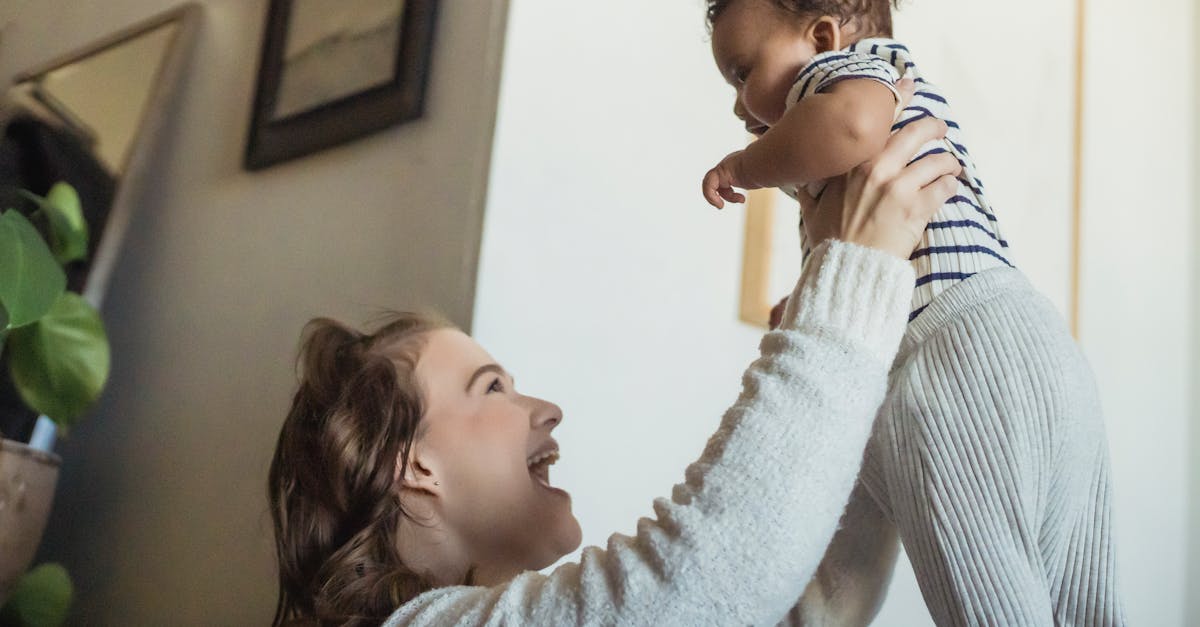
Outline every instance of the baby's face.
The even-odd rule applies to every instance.
[[[768,0],[739,0],[731,4],[713,23],[712,46],[714,59],[721,74],[737,91],[734,112],[744,122],[749,132],[760,135],[782,117],[786,107],[786,98],[796,76],[818,52],[808,33],[807,21],[776,6]]]

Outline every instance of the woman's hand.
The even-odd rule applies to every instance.
[[[893,134],[879,156],[857,167],[846,175],[829,180],[819,201],[799,190],[807,238],[814,247],[826,239],[836,239],[878,249],[907,260],[920,241],[926,225],[933,215],[957,190],[956,176],[961,172],[961,166],[953,155],[945,153],[928,156],[915,162],[908,163],[924,144],[944,137],[947,129],[945,123],[934,118],[924,118]]]

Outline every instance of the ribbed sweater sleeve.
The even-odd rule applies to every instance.
[[[969,282],[946,297],[965,300],[992,291],[986,299],[938,320],[938,311],[926,322],[933,329],[902,361],[882,413],[878,445],[887,499],[932,617],[940,625],[1113,625],[1125,622],[1116,582],[1107,450],[1096,392],[1089,367],[1052,307],[1034,292],[990,287],[984,282]]]
[[[886,373],[903,332],[914,274],[909,264],[873,250],[833,241],[817,248],[792,294],[799,306],[788,313],[781,329],[764,336],[760,356],[745,372],[741,394],[671,497],[654,501],[655,518],[639,520],[635,537],[613,534],[604,548],[586,547],[579,562],[562,565],[549,575],[528,572],[499,587],[448,587],[428,592],[402,606],[386,625],[636,625],[773,624],[786,613],[819,562],[853,486],[873,420],[886,389]]]

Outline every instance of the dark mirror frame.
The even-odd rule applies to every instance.
[[[114,47],[165,25],[174,24],[176,29],[153,83],[138,127],[127,150],[124,167],[117,181],[111,208],[101,229],[92,228],[92,237],[96,239],[97,250],[89,261],[87,280],[82,296],[94,306],[100,309],[112,270],[134,209],[134,204],[146,166],[154,157],[154,147],[172,111],[172,102],[182,85],[185,66],[191,56],[202,12],[200,5],[189,3],[147,19],[103,38],[87,46],[17,75],[7,89]]]
[[[21,83],[32,81],[45,74],[107,50],[163,26],[173,24],[175,29],[145,103],[141,119],[126,151],[122,171],[111,186],[111,201],[106,209],[85,210],[92,242],[89,259],[78,270],[83,273],[83,297],[96,308],[100,309],[128,227],[142,195],[144,174],[158,157],[156,149],[174,109],[177,96],[183,86],[185,69],[192,55],[202,14],[202,6],[196,3],[188,3],[149,18],[14,76],[11,83],[3,86],[6,91]],[[0,427],[7,438],[28,442],[38,417],[17,397],[6,368],[0,375]]]
[[[257,87],[244,163],[246,169],[255,170],[357,139],[391,126],[420,117],[423,112],[439,0],[405,0],[401,20],[395,72],[390,82],[324,104],[315,109],[277,120],[272,120],[283,69],[283,57],[293,0],[271,0],[266,23]]]

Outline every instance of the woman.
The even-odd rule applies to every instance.
[[[760,358],[745,372],[743,392],[671,498],[655,501],[656,520],[641,519],[635,538],[613,534],[606,549],[586,548],[580,562],[565,564],[547,576],[536,572],[578,547],[581,534],[567,493],[551,486],[548,468],[559,456],[551,433],[563,419],[557,405],[517,393],[512,377],[467,335],[421,316],[403,315],[367,336],[325,319],[311,322],[302,351],[302,381],[281,433],[268,481],[280,567],[280,597],[275,622],[411,625],[476,624],[774,624],[792,607],[820,560],[851,490],[875,411],[885,392],[886,373],[903,332],[914,276],[907,260],[932,212],[953,193],[957,163],[940,155],[905,166],[921,144],[944,135],[945,125],[930,118],[897,132],[880,158],[830,186],[807,228],[819,245],[798,282],[780,328],[764,336]]]

